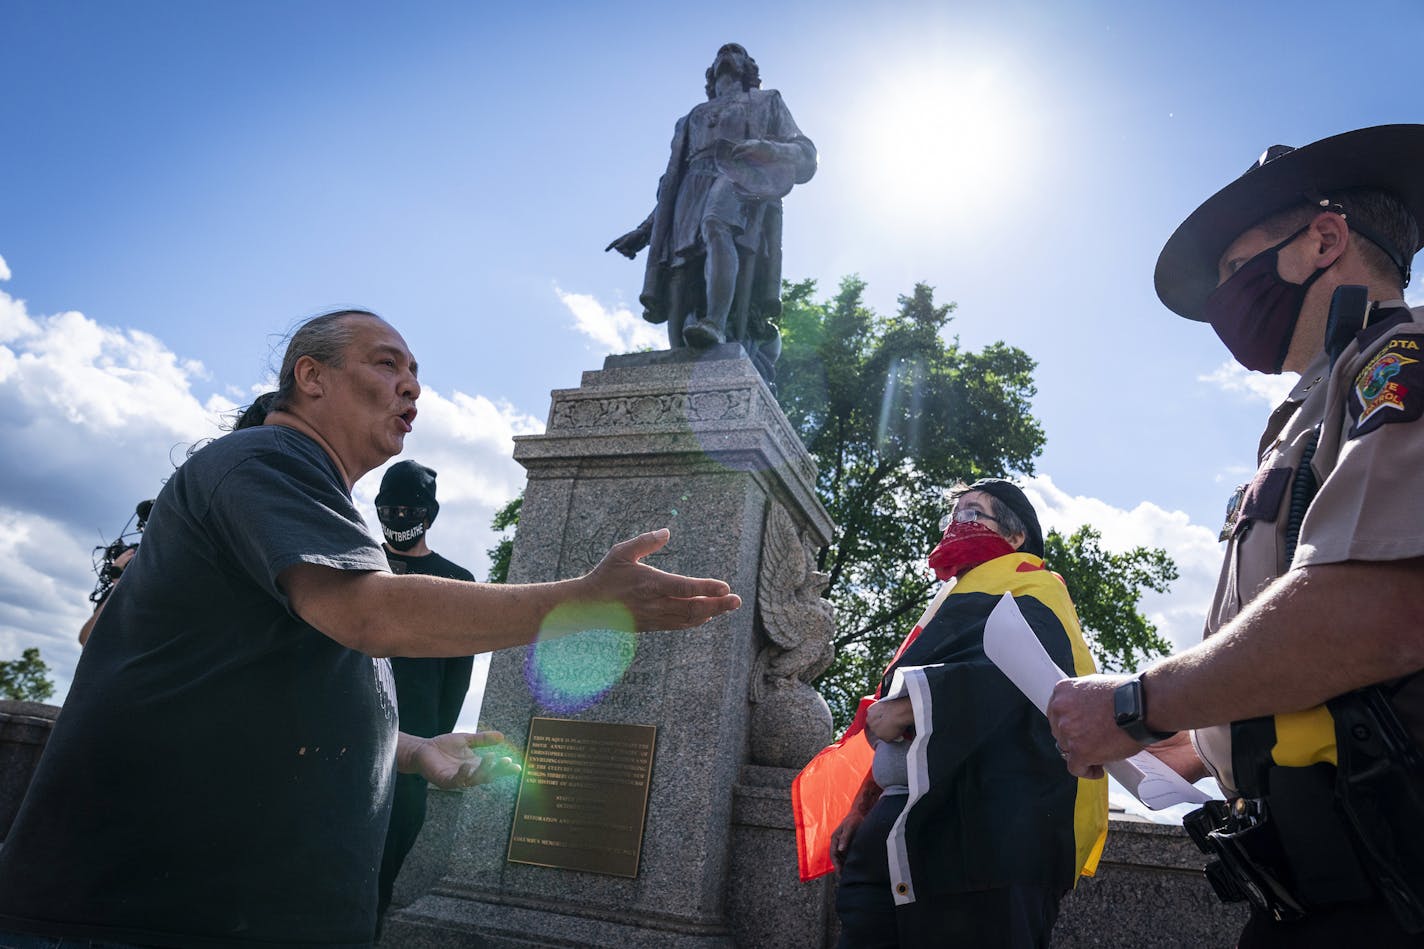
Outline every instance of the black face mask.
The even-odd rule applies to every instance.
[[[409,550],[417,544],[426,531],[426,512],[422,509],[383,509],[378,509],[378,515],[386,542],[393,548],[399,551]]]
[[[1209,296],[1202,313],[1239,363],[1250,370],[1273,374],[1281,373],[1298,322],[1305,297],[1310,287],[1328,268],[1317,269],[1304,283],[1296,284],[1285,280],[1278,273],[1279,252],[1307,230],[1307,226],[1251,258]]]

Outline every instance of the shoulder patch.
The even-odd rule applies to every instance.
[[[1348,407],[1353,423],[1346,437],[1354,438],[1368,433],[1387,423],[1418,420],[1424,412],[1424,335],[1399,333],[1390,337],[1354,378],[1348,400]]]

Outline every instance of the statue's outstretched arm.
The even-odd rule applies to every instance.
[[[634,259],[639,251],[648,246],[650,240],[654,214],[650,213],[644,221],[636,228],[615,239],[605,248],[605,252],[609,250],[615,250],[630,259]]]

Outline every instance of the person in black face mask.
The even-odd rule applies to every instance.
[[[403,553],[413,551],[412,557],[420,558],[431,554],[425,542],[425,534],[438,514],[439,506],[435,494],[437,472],[412,460],[405,460],[390,466],[383,477],[380,489],[375,502],[386,547],[390,550]],[[425,572],[421,571],[396,571],[401,572]]]
[[[1225,564],[1206,624],[1206,641],[1135,677],[1095,676],[1059,683],[1048,707],[1050,721],[1073,774],[1095,775],[1103,763],[1132,755],[1144,744],[1192,781],[1212,774],[1227,799],[1188,817],[1188,828],[1204,851],[1218,858],[1206,875],[1223,900],[1251,899],[1252,913],[1240,946],[1424,945],[1424,622],[1424,506],[1419,503],[1424,457],[1424,316],[1403,301],[1424,218],[1424,125],[1391,125],[1348,132],[1296,149],[1277,145],[1190,215],[1166,243],[1156,267],[1156,289],[1168,309],[1188,318],[1209,323],[1242,366],[1259,372],[1300,372],[1300,382],[1271,416],[1260,443],[1257,474],[1234,494],[1221,537],[1227,544]]]
[[[469,571],[429,549],[426,535],[440,510],[436,495],[436,471],[410,459],[391,465],[384,474],[375,504],[392,573],[429,575],[467,581],[476,579]],[[391,664],[396,686],[400,729],[407,734],[428,738],[453,731],[471,680],[473,656],[446,658],[391,658]],[[426,815],[427,781],[418,774],[399,774],[396,778],[392,809],[378,884],[378,915],[383,917],[390,904],[396,878],[423,825]]]

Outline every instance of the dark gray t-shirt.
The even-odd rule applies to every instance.
[[[357,512],[334,463],[314,441],[291,429],[267,426],[231,433],[197,452],[175,473],[157,497],[139,552],[109,600],[77,668],[75,680],[21,811],[0,854],[0,929],[103,937],[123,942],[188,947],[368,946],[373,934],[377,874],[387,821],[396,737],[396,709],[389,663],[347,649],[296,617],[275,580],[282,569],[302,562],[355,571],[387,570],[386,558]]]

